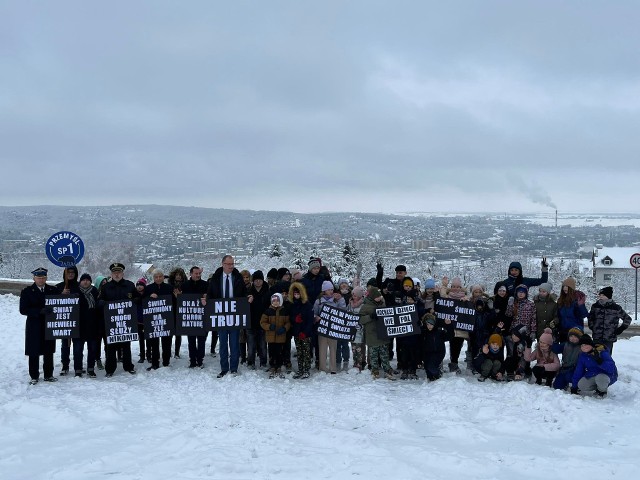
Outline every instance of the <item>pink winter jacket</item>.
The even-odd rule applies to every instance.
[[[549,355],[545,356],[542,351],[538,348],[532,351],[531,348],[527,347],[524,352],[524,359],[529,362],[536,361],[536,366],[544,366],[546,371],[559,371],[560,367],[560,361],[558,355],[550,350],[549,351]]]

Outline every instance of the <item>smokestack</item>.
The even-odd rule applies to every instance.
[[[556,208],[555,213],[555,226],[557,232],[558,222],[558,212]]]

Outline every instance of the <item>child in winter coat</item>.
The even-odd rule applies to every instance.
[[[368,291],[359,312],[360,318],[359,323],[364,326],[365,332],[365,341],[370,354],[371,371],[374,378],[378,378],[380,374],[379,370],[381,365],[385,373],[385,378],[391,380],[395,380],[389,361],[389,341],[384,338],[379,338],[377,332],[377,324],[378,318],[376,312],[376,308],[382,308],[386,305],[381,292],[377,287],[371,287]]]
[[[536,323],[537,325],[536,338],[540,338],[543,333],[545,328],[549,328],[555,332],[558,326],[558,311],[557,298],[552,292],[552,287],[551,283],[545,282],[538,287],[538,294],[534,296],[533,300],[536,312]]]
[[[506,311],[508,307],[509,298],[506,287],[503,285],[498,285],[496,294],[492,298],[492,309],[494,313],[490,327],[490,333],[500,333],[503,337],[503,343],[507,348],[507,356],[511,355],[512,344],[510,340],[511,336],[510,332],[511,330],[512,318],[506,316]]]
[[[524,358],[524,353],[528,339],[528,334],[525,327],[521,328],[516,327],[511,329],[510,342],[512,346],[512,351],[506,358],[504,363],[507,376],[507,380],[514,380],[518,381],[524,379],[526,362]]]
[[[520,330],[524,327],[528,336],[525,340],[528,346],[531,346],[536,337],[536,331],[537,327],[536,312],[534,303],[528,299],[528,287],[522,283],[516,289],[516,296],[509,298],[506,315],[512,318],[512,328],[516,328]],[[529,377],[531,373],[530,365],[528,361],[525,365],[525,376]]]
[[[525,348],[524,357],[527,362],[536,361],[536,366],[531,370],[536,379],[536,384],[541,385],[544,379],[545,385],[551,387],[553,380],[560,368],[560,362],[557,354],[552,351],[553,339],[551,329],[546,328],[540,338],[537,344],[536,349],[532,351],[530,347]]]
[[[483,382],[488,378],[500,381],[503,377],[504,362],[503,343],[502,336],[498,334],[492,334],[489,338],[488,342],[483,345],[474,360],[474,367],[481,373],[478,381]]]
[[[470,333],[464,330],[454,329],[454,335],[450,342],[450,361],[448,365],[450,372],[461,373],[458,362],[460,354],[463,348],[464,341],[467,340],[467,347],[469,350],[470,337]],[[448,278],[443,276],[440,292],[440,297],[466,302],[469,308],[473,308],[473,304],[470,303],[468,296],[460,278],[456,277],[452,279],[450,288],[448,285]],[[473,352],[466,358],[469,362],[467,366],[471,367],[472,358]]]
[[[308,299],[306,289],[302,283],[298,282],[293,282],[290,287],[289,294],[290,303],[289,308],[291,331],[296,347],[297,354],[298,370],[293,376],[294,379],[304,379],[309,378],[310,374],[311,356],[311,341],[313,333],[313,323],[314,321],[313,308]]]
[[[605,287],[599,291],[598,301],[592,305],[588,318],[588,326],[592,330],[594,343],[599,343],[606,346],[610,354],[612,355],[613,345],[617,340],[617,336],[629,327],[632,319],[620,306],[612,300],[613,291],[613,287]],[[622,320],[622,324],[618,323]]]
[[[268,348],[269,358],[271,368],[269,378],[274,378],[277,376],[284,377],[280,370],[283,364],[284,347],[287,337],[287,332],[290,328],[290,321],[288,309],[283,305],[282,294],[276,293],[271,296],[271,305],[263,314],[261,318],[260,325],[265,331],[265,335]]]
[[[363,370],[366,364],[366,346],[364,336],[364,328],[360,323],[357,328],[354,340],[351,344],[353,360],[353,367],[358,369],[359,373]],[[359,286],[353,288],[349,302],[347,306],[347,311],[355,314],[359,314],[364,301],[365,290]]]
[[[616,382],[618,374],[616,366],[609,353],[603,345],[595,345],[591,337],[585,334],[580,339],[581,353],[578,358],[578,362],[572,380],[572,384],[571,393],[586,395],[594,392],[597,397],[603,398],[606,397],[609,386]]]
[[[426,313],[421,320],[422,325],[423,357],[423,363],[427,378],[430,382],[441,378],[441,365],[446,353],[446,342],[450,340],[453,336],[453,325],[451,321],[447,319],[438,326],[436,316],[432,313]]]
[[[318,357],[319,363],[318,367],[320,371],[329,372],[335,375],[337,372],[336,358],[337,344],[337,340],[323,336],[318,335],[318,340],[319,352]],[[346,301],[340,296],[334,296],[334,287],[331,281],[325,280],[322,284],[322,295],[315,301],[313,309],[316,324],[320,321],[320,313],[324,304],[343,309],[346,309]],[[329,352],[329,366],[330,370],[327,369],[327,349]]]
[[[566,342],[568,331],[572,328],[577,328],[584,332],[584,320],[589,314],[585,306],[586,297],[584,293],[576,289],[576,282],[574,278],[569,277],[563,281],[560,296],[558,299],[558,317],[560,322],[558,336],[558,343]]]
[[[402,369],[401,380],[411,379],[414,380],[418,379],[416,372],[418,364],[421,362],[420,353],[421,336],[418,330],[412,335],[408,335],[396,338],[396,342],[398,355],[398,368]],[[406,276],[403,281],[403,288],[401,305],[415,305],[416,311],[419,319],[425,313],[419,296],[412,279]]]
[[[482,297],[478,297],[475,301],[475,320],[474,329],[471,335],[471,345],[472,351],[476,353],[484,345],[488,343],[488,338],[494,333],[491,328],[493,324],[495,313],[491,307],[487,304],[486,298]],[[478,371],[474,361],[474,371]],[[501,348],[503,344],[502,339],[500,342]]]
[[[552,348],[556,354],[561,353],[562,355],[562,360],[560,369],[553,383],[553,389],[565,389],[571,382],[577,363],[580,352],[581,353],[579,341],[583,333],[582,331],[576,328],[568,330],[568,340],[563,344],[554,344]]]

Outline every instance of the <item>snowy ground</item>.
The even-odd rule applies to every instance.
[[[24,318],[18,312],[18,297],[3,294],[0,298],[0,324],[5,331],[0,376],[3,386],[0,392],[0,477],[4,479],[192,479],[210,478],[253,479],[287,478],[482,479],[600,478],[637,479],[640,448],[637,435],[640,430],[640,337],[617,342],[614,354],[621,375],[605,400],[583,398],[526,383],[480,383],[472,376],[449,376],[434,383],[379,380],[373,381],[368,374],[341,373],[332,377],[314,372],[309,380],[268,380],[265,373],[242,370],[240,376],[217,379],[218,359],[207,357],[205,370],[187,370],[186,341],[183,345],[183,359],[175,360],[171,367],[131,376],[119,369],[113,378],[64,378],[53,384],[28,385],[27,359],[23,356]],[[59,352],[56,356],[56,375],[59,370]]]

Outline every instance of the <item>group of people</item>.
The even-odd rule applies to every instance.
[[[203,268],[193,265],[188,274],[180,267],[166,275],[160,270],[153,271],[151,283],[142,277],[136,284],[124,278],[124,264],[110,264],[110,278],[98,277],[94,283],[86,272],[79,277],[77,267],[64,268],[63,281],[54,286],[47,284],[47,270],[41,267],[32,272],[34,283],[21,292],[20,311],[26,318],[25,353],[29,358],[29,371],[32,385],[38,382],[41,355],[45,382],[53,382],[55,340],[45,340],[46,295],[78,294],[80,302],[80,337],[61,341],[62,376],[69,373],[71,347],[73,347],[74,375],[96,377],[95,367],[101,368],[101,345],[106,337],[102,311],[106,302],[130,299],[141,306],[140,299],[169,295],[175,300],[183,293],[198,294],[202,305],[209,299],[247,297],[250,307],[250,324],[245,330],[221,329],[212,331],[211,356],[219,343],[220,377],[237,374],[241,362],[250,369],[265,368],[272,379],[292,371],[292,340],[296,347],[297,369],[292,378],[303,379],[310,377],[312,364],[320,371],[335,374],[351,366],[359,372],[368,368],[374,378],[418,379],[417,371],[423,369],[429,382],[441,378],[448,344],[449,348],[448,371],[461,374],[459,362],[466,341],[465,366],[481,381],[535,379],[535,383],[582,394],[604,395],[617,378],[617,370],[611,355],[618,336],[631,324],[631,318],[614,300],[612,287],[601,288],[597,301],[587,310],[584,295],[571,277],[564,280],[558,297],[548,281],[548,264],[543,258],[540,278],[524,278],[520,262],[510,263],[507,278],[496,283],[491,295],[480,285],[464,286],[461,279],[443,277],[439,285],[432,278],[417,286],[403,265],[395,267],[395,276],[385,279],[382,265],[377,264],[377,275],[362,285],[360,279],[339,279],[335,284],[321,258],[311,257],[306,274],[282,267],[268,272],[237,270],[233,257],[225,254],[219,267],[206,281],[202,279]],[[180,357],[180,335],[144,340],[142,314],[139,310],[139,363],[150,362],[149,371],[170,365],[171,357]],[[378,310],[384,306],[415,305],[421,327],[410,334],[390,339],[380,335]],[[324,304],[358,315],[359,321],[352,341],[340,340],[317,334]],[[135,375],[130,342],[104,343],[106,377],[112,377],[120,360],[125,371]],[[442,299],[451,300],[474,314],[473,330],[461,329],[445,315],[439,315],[438,304]],[[204,368],[207,336],[188,336],[189,368]],[[584,334],[585,318],[593,336]],[[392,356],[397,355],[397,369],[391,367]],[[86,369],[83,363],[84,346],[87,350]],[[539,287],[536,295],[529,294],[532,287]]]

